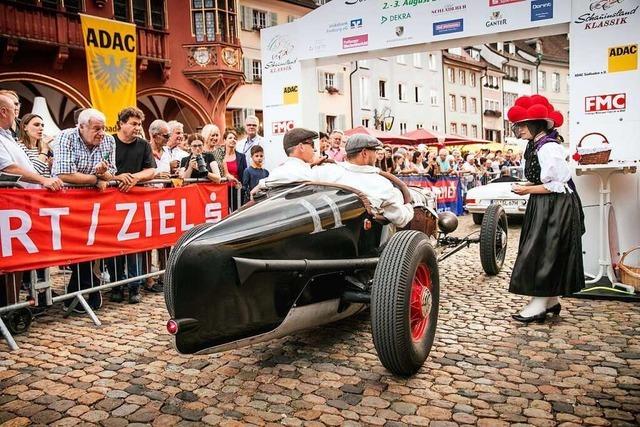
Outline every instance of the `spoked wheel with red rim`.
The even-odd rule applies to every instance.
[[[424,233],[417,231],[400,231],[393,236],[383,251],[374,275],[371,297],[372,334],[375,347],[382,364],[390,371],[398,375],[407,376],[415,374],[423,364],[427,357],[433,344],[438,316],[439,296],[439,277],[436,254]]]
[[[419,341],[423,336],[429,324],[429,317],[432,307],[432,286],[428,267],[424,264],[420,262],[413,279],[411,291],[410,310],[409,312],[412,338],[415,341]]]

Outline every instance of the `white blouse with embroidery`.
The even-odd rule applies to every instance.
[[[567,183],[571,177],[571,171],[566,160],[566,154],[564,148],[559,144],[551,142],[543,145],[537,153],[539,162],[541,168],[540,179],[544,187],[551,192],[561,193],[572,192],[567,185]]]

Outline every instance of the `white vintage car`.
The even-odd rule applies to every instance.
[[[494,182],[476,187],[470,189],[467,193],[465,205],[465,209],[472,214],[474,223],[481,224],[485,212],[489,205],[493,203],[501,205],[508,216],[523,216],[525,211],[529,196],[527,195],[522,196],[514,193],[511,190],[512,184],[525,181],[515,180],[511,182]]]

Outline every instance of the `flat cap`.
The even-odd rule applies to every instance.
[[[378,139],[374,137],[369,135],[360,134],[356,134],[349,137],[347,141],[345,146],[345,150],[347,154],[353,154],[367,148],[375,149],[382,148],[382,143]]]
[[[309,139],[314,139],[318,137],[318,134],[315,132],[307,129],[301,128],[293,128],[287,132],[284,136],[283,141],[283,147],[286,152],[289,148],[293,147],[299,143]]]

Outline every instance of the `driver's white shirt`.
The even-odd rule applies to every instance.
[[[414,214],[413,208],[410,203],[405,205],[401,191],[394,187],[391,181],[379,174],[379,169],[373,166],[363,165],[357,165],[347,161],[339,163],[317,166],[312,169],[312,180],[345,185],[355,188],[365,194],[369,200],[374,210],[380,213],[389,221],[399,227],[404,227],[410,222]]]
[[[311,166],[307,163],[300,159],[295,157],[288,157],[286,161],[279,166],[271,170],[269,176],[260,180],[258,185],[260,189],[300,181],[308,181],[313,180]]]

